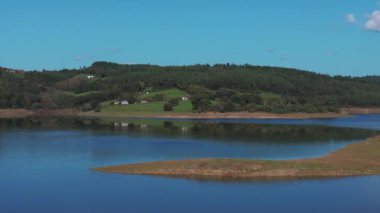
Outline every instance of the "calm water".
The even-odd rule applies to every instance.
[[[321,156],[343,147],[347,144],[356,142],[375,134],[380,130],[380,115],[361,115],[352,118],[293,120],[223,120],[193,121],[175,120],[169,121],[157,120],[121,120],[116,122],[93,120],[63,119],[30,119],[0,120],[0,212],[198,212],[325,212],[379,212],[380,204],[380,176],[363,177],[323,180],[312,180],[273,182],[242,182],[238,183],[214,182],[128,175],[112,175],[92,172],[89,168],[106,165],[162,160],[207,157],[255,158],[264,159],[295,159]]]

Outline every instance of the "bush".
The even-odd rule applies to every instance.
[[[177,106],[179,103],[180,98],[174,98],[170,99],[168,103],[170,103],[175,106]]]
[[[101,112],[101,107],[99,106],[97,106],[94,111],[97,112]]]
[[[174,106],[172,105],[174,104],[169,103],[165,103],[164,106],[164,111],[172,111]]]
[[[90,103],[88,103],[84,104],[81,108],[81,109],[83,112],[87,112],[93,110],[93,109]]]
[[[167,103],[164,104],[164,111],[172,111],[174,107],[178,105],[179,103],[180,98],[174,98],[170,99]]]
[[[199,100],[197,107],[197,111],[200,112],[207,112],[209,110],[210,106],[210,100],[208,99],[203,99]],[[194,108],[194,103],[193,106]]]
[[[157,94],[150,98],[149,97],[149,101],[155,102],[156,101],[164,101],[165,95],[160,93],[161,94]]]
[[[232,101],[228,100],[222,104],[222,106],[223,110],[220,112],[232,112],[236,110],[236,103],[235,105]]]
[[[250,104],[246,106],[246,110],[251,113],[257,112],[257,108],[256,104]]]

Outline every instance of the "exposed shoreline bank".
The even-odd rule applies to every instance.
[[[327,118],[346,117],[350,115],[346,113],[292,113],[280,114],[261,112],[250,113],[246,112],[219,113],[214,112],[198,113],[173,113],[151,114],[131,114],[109,113],[99,113],[82,113],[79,115],[86,117],[93,117],[124,118],[167,118],[171,119],[175,118],[180,119],[250,119],[248,118],[255,119],[297,119],[320,118]]]
[[[0,118],[22,118],[34,116],[42,117],[47,116],[78,116],[80,112],[79,110],[73,109],[66,109],[46,110],[36,110],[16,109],[0,109]]]
[[[342,149],[320,158],[300,160],[278,161],[251,160],[245,159],[200,159],[157,162],[136,164],[113,166],[95,168],[94,171],[107,173],[145,175],[174,177],[192,179],[217,180],[228,180],[232,181],[247,180],[258,180],[265,179],[269,180],[280,179],[297,179],[320,178],[327,178],[371,175],[380,174],[380,136],[376,136],[368,139],[360,143],[351,144]]]
[[[289,113],[281,114],[261,112],[250,113],[246,112],[240,112],[220,113],[216,112],[196,113],[162,113],[158,114],[146,113],[125,113],[85,112],[75,109],[38,110],[14,109],[0,109],[0,118],[19,118],[33,116],[76,116],[85,117],[108,118],[169,118],[192,119],[242,119],[246,118],[257,119],[299,119],[322,118],[327,118],[346,117],[355,114],[380,114],[380,108],[343,108],[340,113]]]

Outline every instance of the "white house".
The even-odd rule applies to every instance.
[[[129,104],[128,100],[123,100],[119,103],[122,105],[129,105]]]
[[[89,79],[94,79],[94,75],[87,75],[87,79],[88,79],[91,80]]]
[[[184,96],[180,98],[182,99],[180,100],[184,101],[188,101],[190,99],[186,96]]]
[[[114,105],[129,105],[129,104],[128,100],[115,100],[114,103]]]

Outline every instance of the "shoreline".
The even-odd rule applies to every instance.
[[[237,159],[196,159],[145,163],[102,167],[92,169],[92,171],[115,174],[144,175],[170,177],[190,179],[239,181],[244,180],[252,181],[257,180],[274,180],[324,178],[330,178],[373,175],[380,174],[380,135],[370,138],[362,142],[351,144],[342,149],[319,158],[298,160],[271,161],[263,160]]]
[[[15,118],[23,118],[37,116],[35,117],[55,116],[78,116],[80,112],[79,110],[73,109],[68,109],[42,110],[37,110],[17,109],[0,109],[0,118],[4,118],[8,119]]]
[[[246,112],[220,113],[213,112],[199,113],[173,113],[151,114],[131,114],[109,113],[103,113],[80,113],[80,116],[86,117],[109,118],[144,118],[181,119],[299,119],[322,118],[328,118],[347,117],[351,114],[343,113],[292,113],[280,114],[261,112],[250,113]]]
[[[355,114],[380,114],[380,108],[342,108],[340,113],[305,113],[301,112],[299,113],[289,113],[281,114],[262,112],[256,112],[252,113],[246,112],[237,112],[221,113],[217,112],[195,113],[159,113],[161,114],[153,113],[122,113],[114,112],[116,113],[108,112],[82,112],[76,109],[56,109],[52,110],[48,109],[44,110],[11,109],[0,109],[0,118],[19,118],[35,116],[41,117],[48,116],[76,116],[83,117],[106,118],[140,118],[185,119],[308,119],[329,118],[348,117]]]
[[[23,109],[0,109],[0,118],[20,118],[32,116],[34,115],[34,112],[29,110]]]

